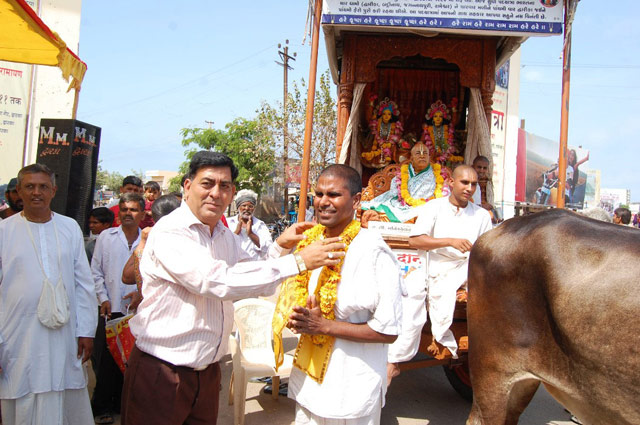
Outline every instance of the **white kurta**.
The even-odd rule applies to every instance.
[[[17,399],[27,394],[85,388],[87,384],[81,362],[77,357],[77,337],[93,337],[97,326],[95,289],[86,255],[81,231],[77,223],[68,217],[54,214],[52,220],[42,224],[27,222],[19,213],[0,223],[0,367],[0,399]],[[58,252],[53,222],[54,220],[57,228],[61,253],[62,276],[69,302],[70,319],[64,326],[55,330],[43,326],[37,318],[37,307],[43,285],[43,273],[36,255],[41,256],[45,271],[51,282],[56,283],[59,275]],[[37,250],[37,255],[28,235],[26,225],[31,227]]]
[[[427,273],[428,303],[429,315],[432,325],[432,334],[437,341],[446,347],[456,356],[457,345],[452,333],[449,329],[453,319],[457,289],[466,284],[468,267],[469,252],[463,253],[452,247],[445,247],[429,251]],[[421,211],[411,232],[411,236],[427,235],[436,238],[455,238],[468,239],[473,245],[479,236],[492,228],[490,215],[487,211],[471,202],[464,208],[459,209],[451,203],[448,197],[433,200],[427,203]]]
[[[241,246],[244,251],[247,252],[252,259],[267,259],[270,245],[273,243],[270,231],[264,222],[254,216],[252,219],[252,232],[257,235],[259,239],[260,247],[256,246],[251,240],[243,226],[240,234],[236,235],[241,241]],[[234,234],[239,220],[238,215],[227,219],[229,228]]]
[[[127,285],[122,282],[122,273],[124,266],[131,255],[140,242],[140,232],[138,228],[138,236],[130,248],[125,234],[120,227],[105,230],[98,236],[91,263],[91,270],[95,284],[95,289],[99,304],[110,300],[112,312],[127,313],[127,307],[131,300],[123,300],[124,296],[137,290],[136,285]]]
[[[473,203],[479,206],[481,206],[482,202],[482,191],[480,185],[478,184],[476,188],[476,190],[473,195],[472,198]]]
[[[289,382],[289,396],[314,415],[326,418],[339,419],[359,418],[378,413],[383,404],[386,391],[387,344],[355,342],[336,338],[332,353],[323,383],[319,384],[297,368],[293,368]],[[366,323],[375,331],[389,335],[399,335],[402,311],[401,304],[401,278],[400,266],[389,248],[377,233],[363,228],[349,246],[342,270],[342,279],[339,285],[335,307],[336,320],[358,323]],[[310,292],[314,291],[319,273],[318,269],[313,273],[309,284]]]

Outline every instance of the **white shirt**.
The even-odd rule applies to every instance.
[[[368,416],[381,401],[383,406],[386,387],[387,344],[354,342],[344,339],[336,338],[323,383],[319,384],[294,366],[289,381],[289,396],[314,414],[326,418],[344,419]],[[399,335],[402,314],[401,293],[401,276],[400,267],[394,255],[378,233],[362,228],[348,249],[342,269],[342,279],[338,286],[337,300],[334,307],[336,320],[358,323],[366,323],[375,331],[388,335]],[[309,284],[310,293],[314,292],[320,270],[313,271]]]
[[[144,298],[136,314],[129,322],[132,333],[137,338],[136,345],[140,350],[173,364],[197,368],[216,362],[227,353],[228,340],[233,324],[233,300],[271,293],[282,279],[299,273],[296,262],[292,255],[262,261],[238,262],[249,258],[241,248],[238,239],[232,231],[219,222],[211,235],[209,227],[198,220],[184,201],[181,206],[158,222],[151,230],[143,254],[140,267],[143,283],[142,289]],[[277,244],[273,244],[268,256],[276,257],[283,251]]]
[[[472,199],[473,203],[479,206],[481,206],[482,200],[482,191],[480,185],[481,184],[477,184],[476,189],[472,197]]]
[[[458,208],[451,203],[449,197],[433,199],[423,206],[411,232],[411,236],[427,235],[436,238],[458,238],[467,239],[473,244],[479,236],[492,228],[490,215],[487,211],[471,202],[464,208]],[[428,251],[428,276],[437,276],[441,273],[448,272],[455,263],[468,260],[469,252],[463,253],[452,247],[445,247]],[[464,272],[466,280],[466,267]],[[424,250],[419,252],[424,255]]]
[[[138,227],[138,236],[130,248],[126,237],[121,226],[114,228],[110,228],[101,232],[96,242],[91,263],[91,269],[99,304],[110,300],[112,312],[126,313],[130,299],[123,300],[124,296],[137,290],[136,285],[127,285],[122,282],[122,274],[124,266],[140,241],[140,231]]]
[[[27,222],[20,213],[0,222],[0,366],[3,370],[0,374],[0,399],[17,399],[27,394],[85,388],[87,384],[81,362],[77,357],[77,337],[93,337],[97,326],[96,301],[95,289],[84,248],[82,233],[77,223],[68,217],[53,214],[53,219],[46,223]],[[62,277],[69,302],[70,320],[56,331],[43,326],[37,318],[37,308],[43,285],[43,272],[37,257],[41,257],[46,274],[54,285],[59,281],[58,252],[60,248],[60,261]],[[37,250],[35,251],[28,234],[26,225],[31,228]],[[57,244],[53,224],[55,220],[59,242]]]
[[[271,235],[268,228],[264,222],[252,215],[252,224],[251,228],[253,233],[258,236],[259,239],[260,247],[256,246],[249,237],[246,230],[243,225],[240,234],[237,234],[241,241],[241,246],[244,251],[247,252],[252,259],[266,259],[271,245],[273,243]],[[239,219],[239,215],[227,219],[229,229],[235,234]]]

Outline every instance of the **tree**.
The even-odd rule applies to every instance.
[[[118,172],[111,172],[102,168],[100,160],[98,164],[98,169],[96,175],[96,189],[102,189],[104,186],[108,190],[118,193],[122,185],[122,182],[125,176]],[[137,171],[132,169],[129,175],[137,176],[144,182],[144,174],[142,170]]]
[[[265,120],[238,118],[225,126],[225,130],[194,128],[186,128],[181,130],[183,147],[192,147],[185,152],[186,160],[179,169],[182,174],[188,172],[188,163],[196,152],[200,150],[208,150],[220,152],[226,154],[233,160],[239,171],[239,175],[236,183],[237,189],[249,188],[260,194],[265,184],[271,183],[273,176],[272,172],[275,166],[275,157],[274,146],[269,128],[265,124]],[[178,190],[182,175],[171,180],[170,190]]]
[[[315,182],[321,170],[327,166],[335,162],[335,153],[337,126],[337,120],[336,103],[331,95],[331,81],[328,69],[320,77],[320,81],[316,91],[314,110],[313,132],[312,136],[309,181]],[[288,96],[286,113],[288,125],[288,157],[301,159],[303,155],[304,135],[305,129],[307,102],[307,90],[306,83],[303,78],[299,84],[294,81],[292,93]],[[283,147],[283,128],[284,116],[281,102],[274,108],[266,102],[262,102],[258,117],[278,140],[278,149]]]
[[[101,161],[99,161],[98,166],[96,177],[96,189],[101,189],[105,186],[107,190],[113,191],[117,193],[121,187],[124,176],[117,172],[109,172],[108,170],[104,170],[101,165]]]

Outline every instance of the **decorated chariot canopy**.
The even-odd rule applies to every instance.
[[[323,0],[322,22],[330,65],[334,82],[339,83],[339,63],[343,53],[343,33],[356,31],[387,34],[416,34],[431,37],[441,34],[451,34],[471,36],[500,36],[497,46],[497,66],[502,65],[527,37],[540,36],[561,35],[563,30],[564,6],[570,7],[579,0],[443,0],[427,2],[419,0],[410,0],[399,2],[378,2],[363,0]]]

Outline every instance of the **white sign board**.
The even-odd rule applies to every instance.
[[[0,184],[7,183],[11,178],[16,177],[17,173],[22,167],[27,117],[28,100],[32,65],[0,61]]]
[[[324,0],[322,23],[330,25],[352,26],[395,27],[438,29],[459,32],[467,31],[497,33],[516,33],[532,35],[562,34],[563,12],[563,0],[401,0],[397,1],[347,0]]]

